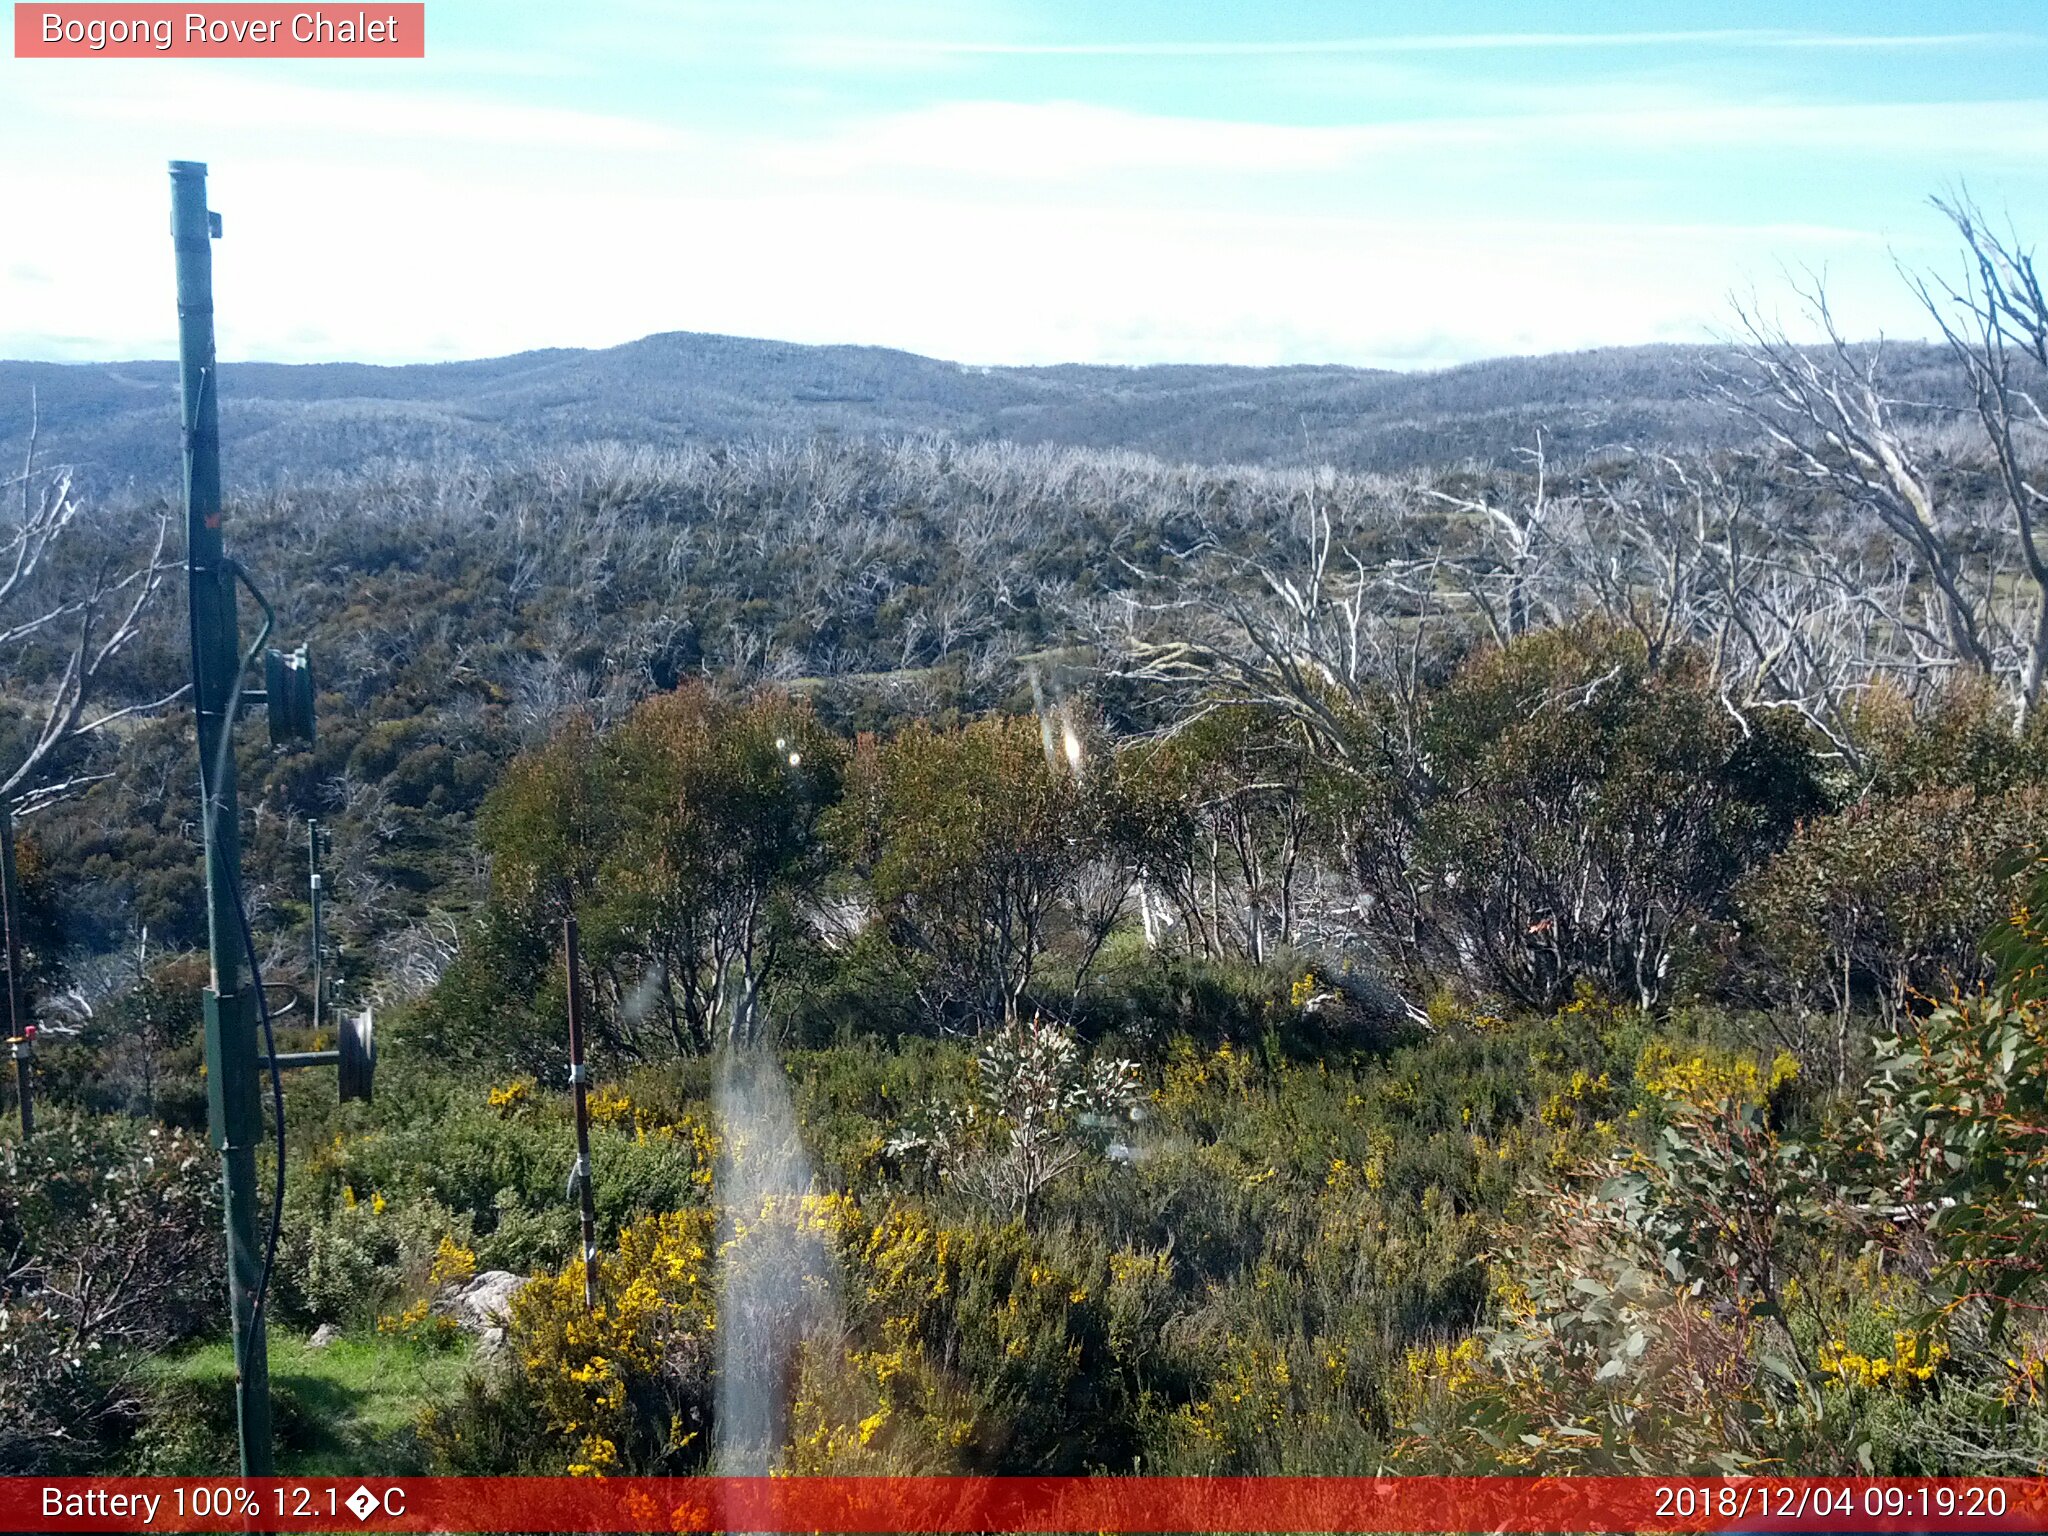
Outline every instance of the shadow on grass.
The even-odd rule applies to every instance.
[[[280,1474],[309,1476],[404,1475],[428,1471],[416,1427],[423,1408],[457,1391],[471,1358],[466,1347],[433,1348],[373,1334],[343,1337],[324,1350],[313,1350],[297,1335],[274,1335],[269,1349],[276,1462]],[[233,1471],[237,1464],[232,1348],[219,1340],[158,1362],[149,1373],[146,1408],[133,1443],[135,1470],[164,1475],[199,1475]]]

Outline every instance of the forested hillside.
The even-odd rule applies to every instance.
[[[239,745],[249,908],[285,1049],[311,1048],[307,822],[331,829],[327,906],[344,998],[376,1006],[383,1049],[375,1103],[337,1105],[331,1076],[293,1073],[272,1326],[285,1465],[296,1470],[958,1472],[1770,1471],[1989,1474],[2048,1470],[2048,1067],[2039,906],[2048,896],[2048,569],[2038,557],[2048,319],[2016,253],[1959,219],[1993,286],[1944,352],[1797,346],[1763,326],[1682,391],[1660,353],[1492,365],[1424,380],[1219,370],[968,372],[882,352],[807,353],[688,338],[431,370],[254,370],[224,451],[263,472],[356,419],[377,462],[309,467],[232,497],[227,538],[314,660],[319,739],[279,752],[246,726]],[[206,940],[181,594],[164,500],[57,468],[145,443],[155,377],[141,367],[52,374],[0,605],[7,659],[0,769],[17,821],[44,1123],[0,1142],[0,1469],[217,1470],[233,1457],[198,1022]],[[569,919],[586,977],[600,1307],[585,1311],[564,1072]],[[124,1306],[108,1310],[67,1282],[121,1253]],[[1308,426],[1310,389],[1398,408]],[[840,416],[798,427],[763,380]],[[433,457],[471,430],[505,437],[470,463]],[[138,392],[127,415],[100,409],[119,374]]]
[[[873,347],[821,347],[672,332],[600,351],[549,350],[478,362],[410,366],[227,364],[222,371],[222,416],[237,445],[226,472],[252,487],[382,462],[477,460],[504,463],[599,441],[666,449],[747,439],[947,435],[957,439],[1131,450],[1173,461],[1403,471],[1429,464],[1510,463],[1543,430],[1554,454],[1572,459],[1613,447],[1703,448],[1748,440],[1739,421],[1700,402],[1700,353],[1666,346],[1482,362],[1437,372],[1407,374],[1335,367],[976,368]],[[72,365],[0,362],[0,457],[19,461],[36,399],[48,443],[97,489],[175,484],[176,376],[172,362]],[[1943,387],[1931,349],[1911,350],[1919,383]]]

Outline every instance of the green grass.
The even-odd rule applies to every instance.
[[[414,1430],[423,1405],[456,1391],[471,1361],[466,1342],[439,1349],[376,1334],[347,1335],[322,1350],[311,1349],[302,1335],[272,1332],[269,1353],[279,1474],[337,1476],[378,1473],[396,1475],[426,1471]],[[160,1361],[152,1373],[156,1411],[144,1438],[150,1469],[166,1473],[214,1471],[233,1466],[233,1353],[224,1339]]]

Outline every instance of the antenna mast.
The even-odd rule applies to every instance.
[[[268,1476],[273,1468],[267,1344],[257,1305],[264,1263],[258,1225],[257,1147],[263,1135],[254,978],[245,977],[237,885],[240,869],[239,810],[231,734],[243,672],[236,611],[237,570],[223,543],[211,243],[221,232],[220,218],[207,208],[205,164],[174,160],[170,165],[179,326],[188,579],[194,692],[202,798],[211,977],[203,998],[210,1134],[222,1157],[229,1288],[242,1474]]]

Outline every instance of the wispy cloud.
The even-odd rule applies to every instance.
[[[1917,313],[1892,263],[1949,257],[1919,199],[1964,172],[1994,200],[2048,207],[2048,96],[2039,68],[2047,34],[2007,1],[1916,8],[1917,32],[1841,3],[1780,28],[1717,27],[1677,0],[1628,8],[1626,29],[1597,30],[1563,0],[1511,9],[1528,30],[1455,33],[1448,3],[1403,36],[1315,38],[1331,13],[1319,0],[1268,0],[1231,41],[1199,39],[1195,7],[1150,16],[1065,0],[864,0],[857,14],[834,0],[589,0],[569,26],[544,6],[449,7],[425,67],[0,60],[0,206],[62,212],[0,223],[0,355],[162,355],[175,343],[163,283],[163,156],[212,161],[230,236],[217,250],[224,356],[408,360],[615,341],[666,328],[885,344],[972,361],[1443,362],[1476,355],[1711,335],[1731,287],[1775,288],[1782,264],[1826,268],[1845,325],[1913,334]]]
[[[784,171],[844,174],[858,170],[916,170],[1032,180],[1074,181],[1139,172],[1181,171],[1205,175],[1319,173],[1361,165],[1388,154],[1440,150],[1594,149],[1617,154],[1695,148],[1805,151],[1847,150],[1923,160],[2038,160],[2048,156],[2048,100],[1810,105],[1699,103],[1668,107],[1438,116],[1377,123],[1308,126],[1154,115],[1084,103],[951,102],[856,124],[828,140],[789,146],[775,157]]]
[[[110,64],[90,60],[22,79],[24,97],[34,93],[39,109],[74,120],[178,125],[270,134],[336,136],[441,144],[613,151],[673,150],[685,146],[689,137],[668,125],[624,116],[504,101],[446,91],[321,87],[185,65],[170,70],[149,61],[122,80],[122,90],[78,89],[82,78],[101,83]]]
[[[859,170],[910,169],[1057,181],[1139,171],[1186,170],[1208,173],[1329,170],[1343,164],[1359,151],[1359,130],[1159,116],[1076,102],[1030,104],[998,101],[953,102],[857,123],[827,141],[792,143],[778,154],[784,171],[842,175]]]
[[[879,53],[1066,57],[1247,57],[1352,53],[1373,54],[1693,47],[1903,49],[2041,46],[2048,35],[2027,32],[1881,33],[1843,33],[1770,29],[1701,29],[1653,31],[1448,33],[1289,40],[1143,40],[1051,43],[928,39],[847,38],[816,46],[818,55]]]

